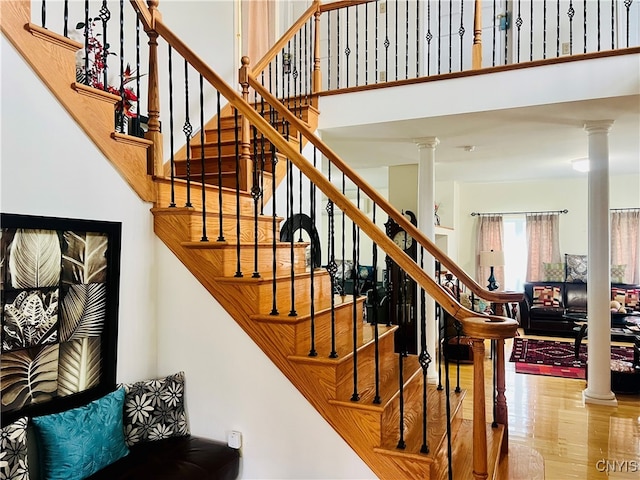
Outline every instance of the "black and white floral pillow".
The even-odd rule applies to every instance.
[[[587,255],[581,255],[565,254],[566,263],[566,276],[565,281],[575,283],[587,283]]]
[[[143,442],[154,441],[177,436],[186,436],[190,433],[184,405],[185,396],[184,383],[184,371],[162,378],[121,385],[125,388],[124,419],[125,440],[128,446]]]
[[[27,438],[26,431],[28,422],[27,417],[23,417],[0,429],[0,479],[25,480],[29,480],[27,453]]]

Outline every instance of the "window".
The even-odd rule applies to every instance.
[[[505,258],[504,276],[505,274],[504,287],[504,291],[523,291],[523,285],[525,281],[527,264],[527,250],[526,221],[524,215],[506,217],[503,219],[504,237],[504,244],[503,246]]]

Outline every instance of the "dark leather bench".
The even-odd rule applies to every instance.
[[[178,480],[233,480],[238,477],[240,460],[239,450],[231,448],[224,443],[195,436],[176,437],[150,442],[142,443],[132,446],[128,455],[87,478],[91,480],[161,480],[165,479]]]

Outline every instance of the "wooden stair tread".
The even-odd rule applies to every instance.
[[[298,355],[291,355],[287,358],[294,362],[313,363],[321,363],[334,365],[348,361],[352,361],[353,353],[353,341],[351,336],[342,336],[336,339],[336,346],[337,358],[321,357],[322,356],[313,357]],[[374,337],[372,333],[369,329],[365,329],[359,338],[356,345],[357,351],[374,344]],[[396,326],[387,327],[382,325],[379,330],[379,340],[383,337],[391,334],[396,330]],[[321,349],[324,345],[317,345],[317,349]]]
[[[264,314],[257,314],[251,315],[251,319],[256,321],[269,323],[296,324],[309,321],[310,317],[310,302],[304,304],[296,308],[298,314],[294,316],[289,316],[288,313],[282,312],[276,315]],[[314,301],[314,314],[319,315],[330,311],[331,307],[330,297],[324,296]],[[334,295],[334,308],[338,309],[350,307],[354,304],[352,296],[346,296]],[[362,296],[355,300],[359,303],[364,302],[366,297]]]
[[[209,241],[185,241],[180,244],[186,248],[199,248],[203,249],[210,248],[227,248],[231,247],[236,248],[238,244],[237,242],[223,241],[218,241],[214,239],[210,239]],[[258,249],[273,248],[274,244],[271,242],[257,242]],[[288,242],[276,241],[275,246],[277,249],[290,248],[291,244]],[[256,246],[254,242],[240,242],[240,249],[252,248]],[[309,244],[308,242],[294,242],[294,248],[301,249],[305,249]]]

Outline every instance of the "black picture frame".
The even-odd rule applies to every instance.
[[[23,416],[35,416],[58,412],[82,405],[114,390],[116,377],[121,235],[122,225],[118,222],[37,216],[0,212],[0,303],[1,311],[0,334],[0,403],[2,424],[6,425]]]

